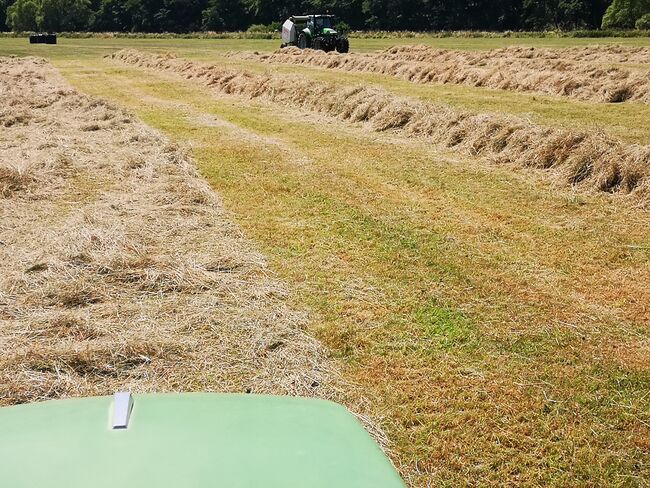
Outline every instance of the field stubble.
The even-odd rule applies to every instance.
[[[117,390],[148,391],[227,391],[305,395],[343,399],[342,381],[319,343],[302,331],[308,317],[286,305],[288,290],[268,269],[264,259],[240,233],[209,186],[198,177],[187,154],[113,104],[77,93],[43,59],[0,58],[0,299],[0,405],[79,395],[110,394]]]

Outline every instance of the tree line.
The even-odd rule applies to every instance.
[[[523,30],[619,28],[646,28],[643,19],[650,21],[650,0],[0,0],[0,28],[4,25],[15,31],[78,31],[159,32],[231,31],[244,30],[253,25],[274,28],[289,15],[312,12],[327,12],[335,14],[353,30],[403,30],[426,31],[453,30]]]

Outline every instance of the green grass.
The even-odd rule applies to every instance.
[[[539,485],[548,486],[643,486],[649,474],[650,373],[647,362],[648,320],[650,252],[629,248],[649,243],[648,215],[622,198],[607,195],[589,196],[551,187],[539,173],[492,167],[480,161],[445,153],[420,140],[407,140],[279,107],[213,95],[199,85],[101,60],[102,47],[93,53],[64,51],[52,60],[75,86],[90,94],[112,98],[178,142],[189,145],[203,175],[221,195],[237,222],[268,256],[274,270],[292,286],[294,307],[311,311],[310,329],[339,359],[347,378],[365,388],[374,417],[381,420],[392,442],[393,459],[413,486]],[[211,55],[202,41],[164,41],[191,57],[205,59]],[[413,96],[430,97],[429,88],[378,78],[372,81],[396,92],[410,87]],[[466,93],[467,104],[482,104],[479,94]],[[466,39],[484,46],[503,39]],[[232,124],[206,124],[206,116]],[[310,70],[309,76],[335,77]],[[0,52],[12,49],[0,39]]]
[[[148,39],[94,38],[82,39],[60,38],[56,46],[42,45],[29,45],[27,38],[0,38],[0,55],[14,54],[19,55],[33,55],[57,58],[80,59],[87,57],[94,57],[128,47],[141,50],[172,51],[186,57],[196,57],[204,59],[212,55],[233,50],[248,50],[271,51],[279,47],[279,40],[201,39]],[[516,45],[543,47],[560,47],[583,46],[598,44],[618,44],[628,46],[650,46],[650,37],[631,38],[455,38],[417,37],[417,38],[352,39],[351,44],[352,51],[373,51],[397,45],[412,44],[424,44],[439,48],[475,50],[490,49]]]

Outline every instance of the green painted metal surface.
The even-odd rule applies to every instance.
[[[334,403],[311,399],[254,395],[193,393],[177,394],[134,395],[134,405],[127,430],[113,430],[111,426],[113,397],[99,397],[62,400],[0,408],[0,486],[10,488],[105,488],[181,487],[186,488],[226,487],[305,488],[395,488],[404,486],[398,475],[382,452],[357,421],[346,409]]]

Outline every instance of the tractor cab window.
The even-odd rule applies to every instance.
[[[315,21],[315,27],[318,29],[328,28],[332,28],[332,22],[330,17],[316,17],[314,23]]]

